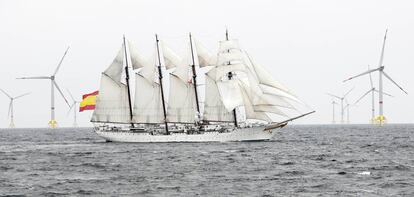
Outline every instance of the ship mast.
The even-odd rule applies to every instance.
[[[234,110],[233,108],[234,121],[235,127],[238,127],[237,118],[236,107]],[[233,74],[234,73],[230,72],[228,74],[228,78],[230,81],[233,77]],[[226,41],[229,41],[228,32],[227,28],[226,31]],[[229,65],[232,63],[229,61],[228,64]],[[230,51],[229,49],[228,52]]]
[[[164,122],[165,124],[166,134],[168,135],[170,134],[168,128],[167,117],[165,103],[163,87],[162,78],[163,78],[162,74],[161,65],[161,61],[159,49],[159,40],[157,34],[155,35],[156,39],[156,44],[158,59],[158,66],[159,80],[161,92],[162,103],[163,107]]]
[[[128,60],[126,45],[125,39],[125,35],[123,35],[124,55],[125,53],[125,68],[126,78],[125,76],[127,88],[128,94],[128,100],[130,116],[131,127],[132,127],[133,129],[134,125],[132,122],[133,117],[132,108],[131,95],[130,90],[129,77]]]
[[[192,70],[194,87],[196,103],[197,110],[197,114],[198,118],[200,118],[200,114],[199,101],[197,88],[197,84],[196,80],[197,76],[196,72],[195,63],[193,47],[192,41],[192,37],[191,33],[189,33],[190,45],[191,52],[192,58]]]

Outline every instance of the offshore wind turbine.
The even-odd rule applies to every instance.
[[[73,108],[74,119],[73,126],[73,127],[77,127],[77,107],[76,107],[78,103],[79,105],[80,101],[75,100],[73,96],[69,90],[67,88],[67,91],[69,94],[72,100],[72,104],[70,105],[70,109],[68,111],[68,115]]]
[[[55,80],[56,79],[56,75],[59,70],[64,59],[69,49],[69,47],[68,47],[65,52],[55,70],[52,74],[51,76],[42,76],[30,77],[26,77],[16,78],[19,79],[45,79],[50,80],[51,86],[51,115],[50,120],[48,123],[49,127],[52,128],[56,128],[57,126],[57,122],[55,119],[55,97],[54,93],[55,89],[56,88],[59,92],[68,106],[70,106],[62,91],[61,90]]]
[[[355,101],[353,105],[356,105],[358,103],[366,96],[370,93],[371,93],[371,119],[370,121],[372,124],[375,123],[375,93],[376,93],[380,92],[374,87],[372,77],[370,72],[369,75],[371,89],[370,89],[357,100]],[[383,93],[383,94],[391,97],[393,96],[384,92]],[[370,68],[368,65],[368,70],[370,70]]]
[[[354,76],[349,78],[349,79],[342,81],[345,82],[363,75],[378,71],[379,73],[379,92],[378,90],[379,96],[379,115],[376,119],[376,120],[379,124],[383,124],[386,123],[386,119],[383,112],[383,94],[384,96],[383,87],[383,81],[382,79],[384,75],[387,79],[388,79],[394,84],[402,91],[407,94],[408,94],[405,90],[394,81],[389,75],[385,73],[384,69],[385,67],[383,64],[384,53],[386,40],[387,34],[388,29],[387,29],[384,36],[381,52],[378,68],[369,70],[360,74]]]
[[[354,88],[351,89],[345,94],[341,97],[333,94],[327,93],[327,95],[332,96],[332,97],[337,99],[340,100],[341,106],[341,123],[344,123],[344,100],[348,95]]]
[[[14,100],[15,100],[22,97],[27,95],[31,93],[27,93],[14,97],[13,97],[6,93],[4,90],[0,89],[0,91],[4,93],[10,100],[8,112],[8,116],[10,119],[9,127],[12,128],[16,127],[15,126],[14,121]]]

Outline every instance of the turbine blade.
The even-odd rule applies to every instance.
[[[405,93],[408,94],[404,89],[400,86],[387,74],[383,71],[382,73],[383,73],[386,78],[387,78],[393,83],[400,89]]]
[[[30,94],[30,92],[28,93],[26,93],[18,96],[13,99],[17,99]]]
[[[70,96],[73,102],[74,101],[75,103],[75,100],[73,96],[69,90],[70,89],[66,89]]]
[[[354,101],[354,105],[355,105],[367,95],[374,90],[372,89],[369,90],[364,94],[355,102]]]
[[[63,61],[70,47],[67,47],[67,48],[59,63],[52,76],[55,76],[60,68]]]
[[[387,28],[385,33],[382,47],[380,59],[379,63],[378,68],[382,67],[384,55],[386,40],[388,30]]]
[[[75,105],[75,104],[74,102],[71,106],[70,104],[70,107],[68,111],[66,116],[68,116]]]
[[[351,88],[346,94],[343,94],[345,95],[341,98],[344,98],[356,87]]]
[[[65,97],[63,93],[56,82],[56,81],[53,80],[53,82],[56,88],[59,92],[65,101],[68,106],[70,107],[70,105]]]
[[[13,98],[3,90],[1,88],[0,91],[4,93],[5,95],[11,99]]]
[[[380,69],[381,68],[375,68],[377,69],[372,69],[362,73],[349,78],[343,81],[344,82],[348,81],[355,78],[362,76],[366,74],[368,74],[372,72],[374,72]]]
[[[328,95],[338,99],[343,99],[340,97],[329,93],[325,93]]]
[[[371,72],[370,74],[369,72],[369,76],[371,88],[374,88],[373,83]],[[368,64],[368,70],[370,70],[370,66]]]
[[[50,79],[50,77],[46,76],[38,76],[36,77],[25,77],[15,78],[18,79]]]
[[[395,97],[390,94],[383,92],[383,94],[390,97]],[[379,93],[379,91],[377,90],[373,90],[377,93]]]

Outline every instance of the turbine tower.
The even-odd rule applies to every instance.
[[[10,122],[9,126],[10,128],[14,128],[15,127],[14,120],[14,105],[13,107],[14,100],[15,100],[22,97],[27,95],[31,93],[27,93],[14,97],[13,97],[6,93],[4,90],[0,89],[0,91],[4,93],[10,100],[8,112],[8,117],[10,118]]]
[[[384,75],[387,79],[388,79],[394,84],[401,90],[405,93],[408,94],[405,90],[394,81],[389,75],[385,73],[384,68],[383,62],[385,46],[386,41],[387,33],[388,30],[386,30],[383,41],[379,63],[378,68],[369,70],[360,74],[354,76],[349,78],[349,79],[342,81],[345,82],[363,75],[371,73],[377,71],[379,72],[379,115],[376,119],[376,122],[380,124],[381,125],[386,123],[386,119],[383,112],[383,94],[384,96],[383,87],[383,81],[382,79]]]
[[[57,122],[55,119],[55,97],[54,93],[55,89],[56,88],[59,92],[68,106],[70,106],[62,91],[61,90],[55,80],[56,79],[56,75],[59,70],[64,59],[69,49],[69,47],[68,47],[65,52],[60,61],[54,72],[51,76],[42,76],[32,77],[28,77],[16,78],[19,79],[46,79],[50,80],[51,84],[51,117],[49,122],[48,123],[49,127],[52,128],[56,128],[57,126]]]
[[[332,101],[332,124],[335,124],[335,105],[339,104],[333,100]]]
[[[351,107],[355,107],[355,105],[351,104],[349,104],[347,99],[345,99],[345,102],[346,104],[344,108],[347,110],[347,124],[350,124],[350,109]]]
[[[69,94],[72,100],[72,104],[70,105],[70,109],[68,111],[68,115],[73,108],[73,110],[74,118],[73,127],[77,127],[78,126],[77,123],[77,107],[76,107],[78,103],[79,105],[80,101],[75,100],[73,96],[69,90],[67,88],[67,91]]]
[[[354,88],[351,89],[345,94],[341,97],[333,94],[327,93],[327,95],[332,96],[332,97],[337,99],[340,100],[341,106],[341,124],[345,123],[344,122],[344,100],[347,96]]]

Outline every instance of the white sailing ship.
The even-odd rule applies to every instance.
[[[156,37],[156,51],[154,60],[148,61],[144,60],[131,43],[124,38],[122,46],[112,64],[102,73],[100,87],[96,102],[95,110],[91,120],[95,125],[95,132],[108,141],[119,142],[173,142],[246,141],[262,141],[271,139],[279,128],[283,127],[291,121],[314,112],[300,113],[297,106],[305,106],[302,102],[286,88],[279,83],[262,67],[254,63],[245,51],[240,48],[237,40],[229,38],[226,31],[226,40],[220,41],[217,55],[212,55],[200,43],[189,36],[189,58],[181,58]],[[167,99],[164,85],[169,78],[169,96]],[[134,73],[135,84],[131,82],[130,73]],[[199,93],[204,89],[203,99]],[[201,87],[199,81],[205,81]],[[134,95],[132,90],[135,86]]]

